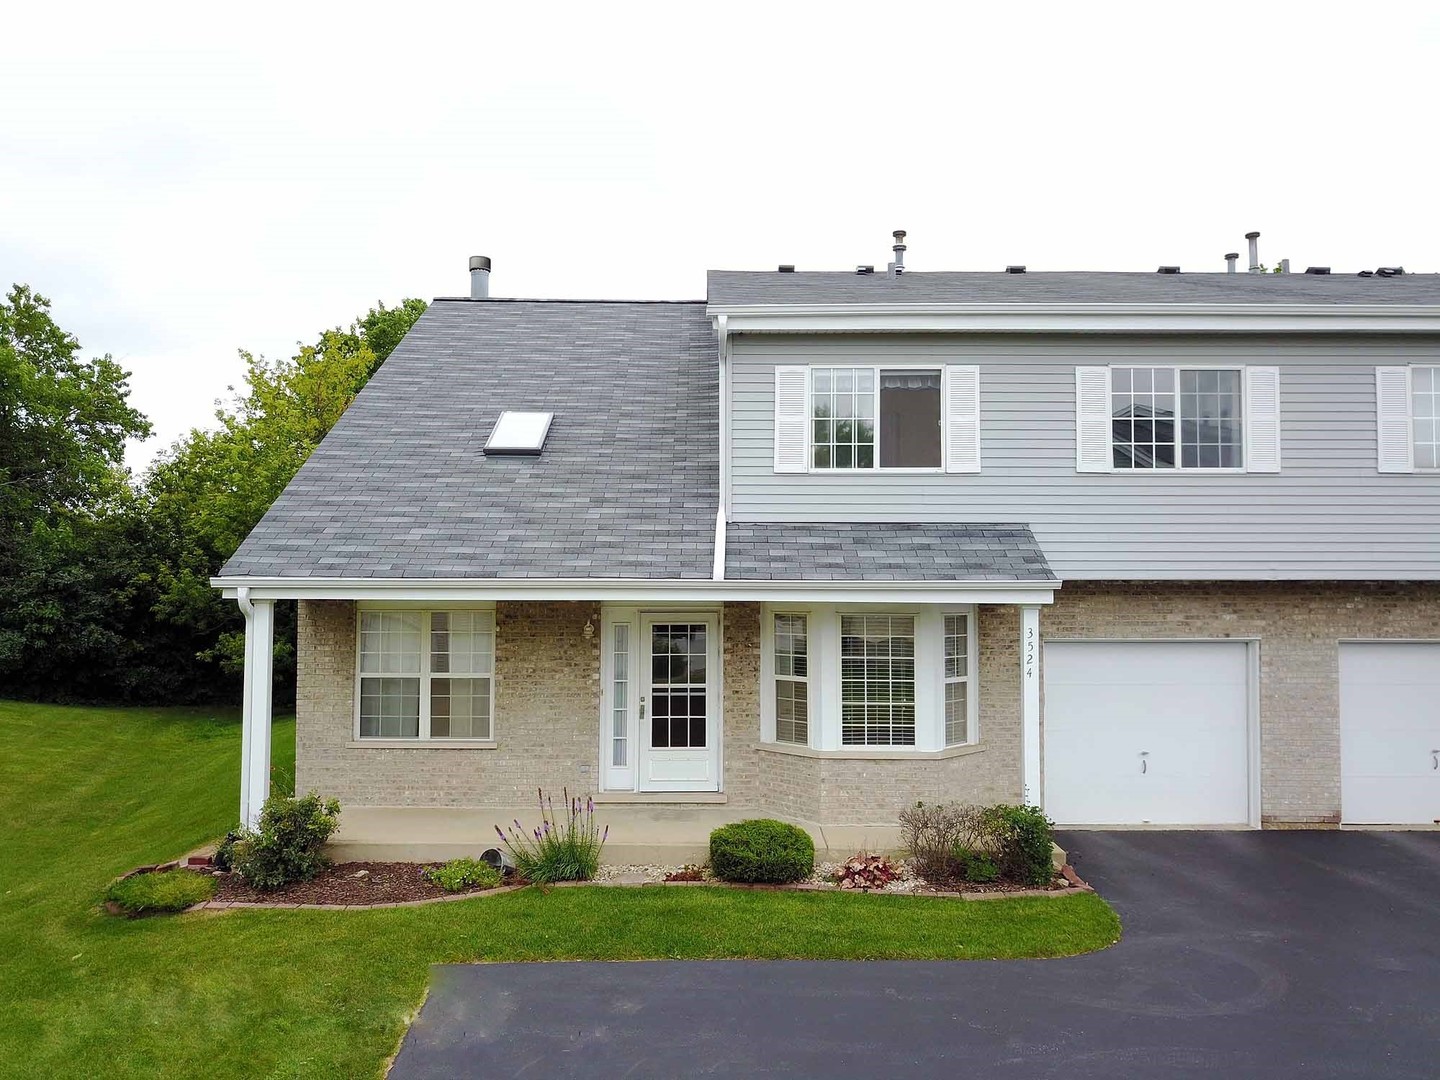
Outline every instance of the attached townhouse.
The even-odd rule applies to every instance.
[[[593,792],[612,821],[615,859],[696,842],[717,822],[765,814],[803,823],[834,852],[894,844],[896,813],[917,800],[1032,801],[1062,825],[1291,826],[1435,823],[1440,817],[1440,277],[1408,274],[793,272],[711,272],[706,302],[541,301],[466,297],[435,300],[214,582],[247,612],[247,655],[242,817],[253,820],[267,792],[273,603],[299,601],[297,785],[342,799],[351,854],[435,856],[471,848],[549,789]],[[472,260],[472,277],[485,284],[489,260]]]

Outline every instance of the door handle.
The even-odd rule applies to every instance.
[[[1432,750],[1432,771],[1440,771],[1440,750]]]
[[[1149,751],[1142,751],[1139,755],[1141,759],[1141,769],[1142,775],[1148,773],[1148,761]]]
[[[646,698],[642,695],[639,699],[639,719],[643,721],[646,715]]]

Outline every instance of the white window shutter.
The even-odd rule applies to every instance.
[[[1247,471],[1253,473],[1278,473],[1280,469],[1281,446],[1280,433],[1279,369],[1274,367],[1245,367],[1244,372],[1245,385],[1244,390],[1244,464]]]
[[[1111,472],[1113,465],[1111,434],[1110,368],[1106,367],[1076,367],[1076,468],[1078,472]]]
[[[980,372],[978,366],[951,366],[945,367],[945,465],[947,473],[979,473],[981,469],[980,448]]]
[[[779,366],[775,373],[775,436],[774,469],[776,473],[807,472],[808,438],[808,368],[804,366]]]
[[[1413,435],[1411,411],[1411,381],[1409,367],[1376,367],[1378,471],[1382,473],[1410,473],[1414,471]]]

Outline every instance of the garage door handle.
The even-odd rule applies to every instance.
[[[1432,750],[1432,770],[1440,770],[1440,750]]]
[[[1140,752],[1141,762],[1141,767],[1142,775],[1148,773],[1148,762],[1147,760],[1149,752]]]

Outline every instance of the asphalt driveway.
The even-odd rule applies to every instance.
[[[447,1077],[666,1078],[688,1076],[1083,1078],[1440,1078],[1440,833],[1091,832],[1061,838],[1081,874],[1118,908],[1124,922],[1124,940],[1105,952],[1062,960],[958,962],[692,962],[454,965],[436,968],[429,998],[404,1043],[391,1075],[394,1080]]]

